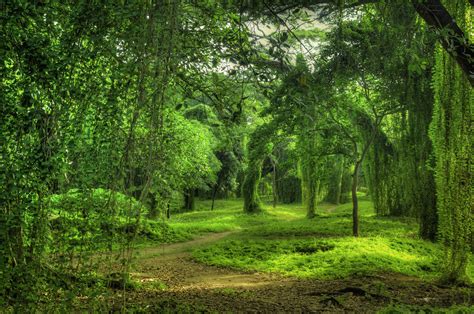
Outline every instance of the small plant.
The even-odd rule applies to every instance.
[[[137,290],[140,286],[141,285],[137,282],[132,280],[129,273],[109,273],[105,278],[108,287],[112,289],[123,290],[132,291]]]

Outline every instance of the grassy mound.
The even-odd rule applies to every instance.
[[[422,277],[432,278],[437,275],[439,266],[437,258],[440,252],[438,246],[430,243],[420,243],[420,241],[408,239],[390,239],[383,237],[367,237],[363,238],[341,237],[321,240],[317,238],[313,238],[293,240],[247,240],[231,240],[198,250],[193,254],[196,259],[207,264],[232,267],[248,270],[255,270],[265,272],[278,272],[283,274],[301,277],[309,277],[325,279],[332,278],[342,278],[354,275],[364,275],[387,271]]]

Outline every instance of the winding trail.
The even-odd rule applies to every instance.
[[[358,312],[371,313],[393,302],[421,306],[431,306],[446,307],[456,303],[473,303],[473,295],[444,287],[440,287],[416,278],[394,274],[379,274],[375,276],[356,277],[337,280],[321,280],[292,278],[270,273],[246,272],[225,268],[206,265],[194,261],[191,255],[193,249],[222,240],[236,232],[225,232],[208,234],[191,241],[139,249],[139,255],[131,277],[142,284],[144,288],[126,294],[127,304],[138,305],[152,312],[161,312],[164,304],[168,310],[179,312],[194,312],[198,311],[262,313],[276,312],[307,313],[321,313]],[[165,289],[159,289],[161,283],[166,285]]]

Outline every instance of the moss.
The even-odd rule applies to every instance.
[[[261,173],[262,161],[256,161],[252,160],[247,169],[242,189],[242,193],[244,197],[244,211],[248,213],[255,213],[260,212],[262,208],[260,199],[258,193],[258,188],[259,182],[261,178]]]
[[[252,135],[248,145],[249,157],[248,166],[246,170],[245,177],[242,189],[242,194],[244,198],[244,212],[249,213],[256,213],[260,212],[262,208],[260,199],[258,193],[258,188],[262,173],[262,168],[264,160],[269,156],[273,149],[273,143],[270,141],[274,133],[274,126],[270,123],[259,126]]]
[[[335,208],[333,204],[319,204],[320,212],[316,221],[305,219],[306,211],[302,205],[281,205],[276,208],[265,208],[266,214],[253,217],[237,214],[237,208],[231,211],[224,209],[218,211],[219,218],[211,219],[210,223],[220,221],[228,223],[228,228],[245,229],[227,240],[195,251],[193,255],[197,260],[208,264],[255,271],[274,272],[292,276],[310,278],[342,278],[354,275],[367,275],[376,272],[394,272],[434,280],[440,276],[442,269],[443,246],[422,240],[417,238],[418,225],[414,219],[381,217],[376,216],[371,202],[362,197],[360,204],[361,225],[362,237],[354,239],[351,235],[351,204],[341,205]],[[468,269],[469,277],[474,276],[474,266],[471,261]],[[206,212],[199,220],[204,224]],[[221,201],[220,206],[227,204]]]

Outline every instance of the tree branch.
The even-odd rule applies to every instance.
[[[466,74],[471,86],[474,86],[474,67],[473,63],[474,57],[474,46],[470,44],[468,39],[443,5],[440,0],[412,0],[412,4],[417,12],[425,21],[429,26],[440,32],[447,31],[447,34],[440,38],[441,43],[446,52],[454,58],[460,66],[463,72]],[[286,8],[305,7],[313,10],[318,5],[325,4],[337,8],[335,0],[296,0],[290,6],[286,2],[284,6],[281,1],[275,1],[278,12],[282,12]],[[378,2],[381,0],[357,0],[346,4],[343,9],[353,8],[359,6]],[[265,3],[265,7],[270,12],[264,12],[260,11],[261,13],[275,15],[275,13],[269,5]],[[474,6],[474,0],[469,0],[470,4]],[[253,4],[255,0],[249,2]]]
[[[413,4],[416,10],[429,26],[440,32],[446,32],[446,34],[441,34],[441,43],[446,52],[454,58],[460,66],[462,70],[467,76],[471,86],[474,86],[474,67],[473,63],[474,57],[474,47],[468,40],[464,33],[459,27],[446,9],[442,4],[440,0],[412,0]],[[471,1],[471,6],[474,1]]]

